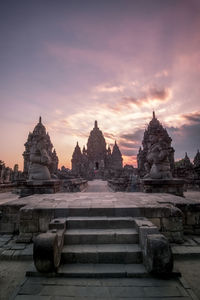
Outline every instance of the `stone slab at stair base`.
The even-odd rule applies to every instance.
[[[31,265],[27,271],[26,274],[27,277],[51,277],[74,278],[110,278],[108,277],[117,278],[127,277],[138,278],[145,278],[150,276],[142,264],[84,264],[80,264],[76,263],[78,264],[73,264],[61,265],[59,269],[56,273],[48,273],[44,274],[37,272],[37,271],[34,265]]]
[[[20,191],[20,197],[24,197],[29,196],[35,194],[50,194],[55,193],[60,191],[60,187],[61,183],[60,180],[26,180],[28,181],[24,181],[23,185]]]
[[[172,194],[183,197],[183,194],[184,180],[174,179],[142,179],[141,182],[142,187],[142,191],[146,193],[167,193]]]

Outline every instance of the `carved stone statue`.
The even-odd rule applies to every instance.
[[[51,159],[47,152],[46,148],[45,150],[45,145],[44,140],[40,139],[39,140],[35,139],[34,138],[30,151],[30,164],[28,173],[29,177],[28,176],[29,180],[49,180],[52,178],[51,177],[48,166],[50,165],[51,161]]]
[[[24,158],[24,177],[27,179],[23,181],[23,185],[20,191],[20,197],[24,197],[35,194],[49,194],[58,192],[60,189],[61,183],[54,174],[57,170],[58,163],[58,159],[55,151],[52,151],[53,146],[51,142],[49,134],[46,132],[46,128],[42,123],[41,116],[38,123],[35,127],[32,133],[29,133],[28,140],[25,144],[25,150],[23,154]]]
[[[143,143],[143,149],[140,148],[137,158],[138,160],[139,175],[142,177],[141,182],[142,191],[149,193],[169,193],[174,194],[179,196],[183,196],[183,189],[184,181],[172,177],[174,170],[174,150],[171,145],[172,140],[169,136],[166,130],[155,116],[155,114],[153,111],[153,117],[144,133]]]
[[[162,125],[156,117],[153,111],[153,117],[144,133],[143,142],[142,140],[143,149],[140,147],[137,157],[138,167],[139,174],[141,178],[156,178],[154,179],[163,178],[170,178],[172,177],[171,173],[173,173],[174,167],[174,150],[171,145],[172,140],[169,136],[166,129]],[[162,168],[160,165],[162,160]],[[169,165],[170,167],[169,172],[168,169]],[[151,174],[149,173],[151,169]],[[164,168],[164,170],[160,170]],[[160,171],[162,174],[161,176]]]
[[[166,143],[160,139],[158,141],[153,143],[148,151],[147,156],[147,161],[145,165],[145,167],[148,173],[145,177],[146,178],[159,179],[171,179],[172,175],[170,169],[170,163],[168,158],[169,156],[169,151],[167,143]],[[151,165],[151,167],[148,166]]]
[[[36,150],[34,149],[36,148],[35,143],[41,141],[43,141],[43,149],[45,149],[47,153],[48,158],[50,158],[51,162],[46,165],[48,168],[51,175],[51,178],[56,178],[56,174],[58,169],[58,157],[54,148],[54,152],[53,150],[53,146],[51,142],[50,137],[45,127],[42,123],[42,120],[40,116],[38,124],[35,127],[33,131],[29,133],[27,141],[24,145],[25,145],[25,150],[23,154],[24,160],[24,174],[25,178],[29,178],[29,171],[30,167],[33,168],[33,166],[29,166],[32,164],[30,156],[32,155],[33,158],[33,154]],[[42,149],[38,149],[39,152]]]

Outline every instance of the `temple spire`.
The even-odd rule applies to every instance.
[[[155,111],[153,111],[153,119],[155,119]]]
[[[40,115],[39,119],[39,123],[42,123],[42,119]]]
[[[98,128],[98,125],[96,120],[95,119],[94,128]]]

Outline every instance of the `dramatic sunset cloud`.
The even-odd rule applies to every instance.
[[[41,115],[59,157],[60,165],[69,166],[74,147],[78,140],[81,148],[86,145],[88,136],[94,125],[96,119],[105,136],[107,144],[113,145],[116,139],[123,154],[124,162],[136,165],[136,155],[143,137],[143,133],[155,110],[157,116],[172,138],[176,159],[183,157],[186,150],[192,159],[200,145],[200,108],[199,104],[200,94],[199,82],[200,74],[200,0],[111,0],[107,1],[71,0],[15,1],[7,0],[0,3],[1,16],[0,21],[0,123],[1,127],[0,136],[0,159],[11,167],[17,162],[23,169],[23,160],[22,155],[28,134],[33,129]]]

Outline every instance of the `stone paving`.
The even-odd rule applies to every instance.
[[[98,180],[94,180],[92,181],[88,181],[88,187],[83,191],[86,192],[113,192],[109,186],[107,185],[107,181]]]
[[[116,193],[108,192],[89,192],[70,193],[42,194],[35,195],[22,198],[17,198],[7,201],[6,205],[13,206],[19,205],[20,207],[25,206],[35,208],[48,208],[52,209],[61,208],[88,208],[86,209],[95,208],[104,208],[108,207],[112,208],[131,207],[143,207],[156,206],[175,204],[189,204],[194,203],[198,204],[199,202],[195,200],[191,201],[190,199],[176,196],[169,194],[157,194],[136,193],[114,192]]]
[[[19,195],[11,193],[12,192],[6,192],[4,193],[0,193],[0,205],[4,203],[11,202],[9,201],[17,200],[19,196]]]
[[[32,260],[33,254],[33,244],[17,243],[17,235],[3,234],[4,235],[0,235],[0,260]]]
[[[197,299],[192,291],[186,283],[182,280],[177,279],[165,280],[149,278],[125,278],[127,279],[119,278],[95,279],[77,279],[69,278],[71,279],[59,278],[28,278],[22,284],[12,299],[19,300],[69,300],[81,300],[85,299],[96,300],[103,300],[114,299],[123,300],[127,299],[154,300],[168,299],[173,300],[193,300]]]

